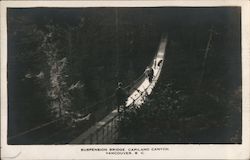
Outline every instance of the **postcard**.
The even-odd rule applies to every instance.
[[[250,94],[250,62],[249,1],[1,1],[1,159],[141,159],[249,159]]]

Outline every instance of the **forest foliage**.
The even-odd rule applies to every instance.
[[[9,137],[38,126],[45,123],[62,117],[66,117],[67,125],[70,127],[74,126],[75,119],[87,116],[87,120],[91,112],[97,112],[91,119],[91,124],[104,117],[112,108],[113,102],[102,104],[94,105],[113,94],[118,81],[122,81],[126,85],[132,82],[143,72],[144,68],[150,61],[153,56],[159,40],[160,34],[156,32],[146,33],[147,30],[153,30],[154,24],[146,24],[144,21],[139,24],[134,24],[128,20],[131,16],[124,16],[123,11],[117,16],[114,8],[108,9],[87,9],[83,10],[79,9],[46,9],[40,8],[36,9],[8,9],[8,78],[9,124],[8,133]],[[13,141],[15,143],[30,143],[38,138],[27,135]],[[65,124],[57,123],[53,125],[56,128],[65,127]],[[50,133],[51,127],[47,127],[43,136]],[[84,124],[83,129],[86,129],[90,124]],[[36,131],[37,135],[42,134],[42,131]],[[140,60],[143,55],[144,61]],[[145,42],[140,40],[145,38]],[[148,41],[150,38],[153,42]]]

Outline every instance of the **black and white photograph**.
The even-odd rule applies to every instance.
[[[167,145],[172,144],[179,145],[196,144],[207,145],[241,145],[243,141],[243,129],[242,64],[242,8],[238,6],[160,6],[144,7],[138,6],[66,7],[10,7],[6,8],[7,56],[6,76],[7,82],[7,145],[13,146],[50,145],[71,145],[75,146],[84,145]]]

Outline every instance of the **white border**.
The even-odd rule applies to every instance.
[[[249,40],[250,34],[249,30],[250,26],[249,17],[249,1],[222,1],[215,1],[5,1],[1,2],[1,148],[1,155],[2,159],[10,159],[10,157],[18,156],[13,159],[203,159],[201,158],[210,159],[250,159],[249,150],[249,126],[250,122],[249,115],[250,111],[249,104],[250,87],[249,86],[250,79],[249,68],[250,53]],[[243,120],[243,143],[240,145],[152,145],[115,145],[115,147],[131,148],[132,147],[165,147],[169,148],[169,151],[161,152],[150,152],[150,154],[138,155],[139,156],[131,155],[107,155],[102,152],[81,152],[80,149],[89,147],[94,148],[112,147],[112,145],[27,145],[7,145],[7,69],[7,39],[6,16],[6,7],[19,7],[17,8],[28,7],[126,7],[148,7],[171,6],[198,6],[202,7],[207,6],[242,6],[242,73],[243,85],[242,92],[243,106],[242,110]]]

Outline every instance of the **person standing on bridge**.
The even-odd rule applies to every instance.
[[[146,72],[144,72],[150,83],[151,83],[154,75],[154,71],[151,67],[147,66],[146,70],[144,71]]]
[[[125,108],[125,103],[127,99],[127,95],[126,91],[122,88],[122,82],[118,82],[118,87],[116,89],[116,99],[118,109],[117,107],[118,113],[122,112],[121,111],[121,108]]]
[[[154,71],[153,68],[150,68],[149,77],[149,82],[151,83],[153,79],[154,75]]]
[[[160,60],[157,65],[158,65],[159,68],[161,64],[162,64],[163,60]]]

